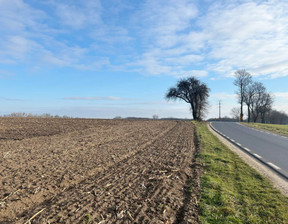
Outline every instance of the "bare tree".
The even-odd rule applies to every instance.
[[[235,107],[233,108],[232,108],[230,113],[233,119],[235,119],[239,121],[240,117],[239,118],[240,112],[240,108],[239,107]]]
[[[238,88],[238,91],[236,92],[238,95],[239,102],[241,106],[240,107],[240,120],[242,123],[243,119],[243,110],[244,96],[245,90],[249,84],[250,84],[252,80],[252,76],[247,72],[245,72],[247,71],[243,69],[235,72],[235,75],[236,79],[234,81],[234,86],[235,84]]]
[[[273,110],[269,111],[266,115],[266,122],[273,124],[288,124],[288,116],[285,112],[281,112],[276,110]]]
[[[155,116],[154,114],[152,118],[155,120],[158,120],[159,118],[159,116],[155,114]]]
[[[261,117],[261,122],[264,123],[265,121],[265,114],[271,110],[272,109],[273,99],[271,95],[271,94],[268,93],[265,86],[260,82],[254,82],[252,86],[253,89],[254,87],[254,94],[251,100],[251,104],[250,106],[251,112],[253,116],[253,121],[256,122],[259,117],[260,115]]]
[[[266,93],[263,96],[262,94],[260,107],[259,109],[261,117],[261,122],[264,123],[265,123],[265,117],[266,113],[267,113],[272,110],[273,99],[271,95],[272,94]]]
[[[189,78],[178,81],[177,86],[169,89],[166,95],[166,99],[170,100],[170,99],[174,100],[179,99],[186,101],[185,102],[190,104],[191,108],[192,115],[194,120],[201,120],[203,117],[204,113],[206,110],[208,105],[208,101],[207,100],[209,96],[209,92],[210,90],[207,86],[207,85],[203,83],[199,80],[194,77],[189,77]]]
[[[262,95],[266,92],[266,88],[264,86],[261,82],[254,82],[252,86],[253,86],[255,93],[251,101],[251,111],[253,118],[253,122],[256,122],[259,116],[260,112],[259,108],[260,108],[261,95]]]
[[[256,93],[256,89],[255,85],[258,85],[253,82],[251,83],[245,88],[244,93],[244,102],[246,103],[248,111],[248,122],[252,121],[251,120],[251,118],[252,102]]]

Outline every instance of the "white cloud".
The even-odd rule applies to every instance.
[[[97,29],[101,30],[105,29],[100,17],[102,8],[99,1],[85,1],[85,3],[69,3],[69,1],[50,1],[39,3],[44,4],[42,9],[35,8],[22,0],[13,0],[9,1],[0,1],[0,29],[2,37],[0,44],[0,63],[5,64],[11,63],[18,64],[25,63],[33,67],[56,66],[61,66],[72,67],[82,69],[96,70],[103,66],[110,67],[110,62],[107,57],[95,56],[90,52],[94,53],[93,42],[86,42],[86,38]],[[124,36],[125,31],[121,28],[117,29],[115,27],[115,32]],[[80,37],[76,29],[85,29]],[[78,43],[77,37],[83,42],[85,39],[85,44]],[[51,9],[50,15],[43,8]],[[57,16],[61,19],[57,20]],[[60,25],[65,24],[65,26]]]
[[[84,4],[78,2],[68,3],[67,1],[63,3],[57,1],[53,2],[53,4],[56,8],[56,13],[59,18],[60,18],[60,22],[74,29],[80,29],[84,28],[88,26],[97,25],[101,25],[102,21],[101,17],[102,7],[101,2],[98,0],[86,0]]]
[[[203,60],[203,56],[199,55],[192,54],[188,55],[181,55],[177,57],[171,57],[164,59],[165,62],[170,64],[171,65],[179,65],[183,66],[187,65],[191,65],[191,63],[199,62],[199,61]]]
[[[29,40],[20,36],[10,36],[4,46],[2,46],[2,48],[6,54],[6,55],[10,56],[14,58],[24,58],[27,52],[30,48],[29,46],[31,43]]]
[[[219,92],[221,93],[214,93],[209,96],[213,99],[220,100],[224,100],[229,99],[236,100],[237,98],[237,94],[232,94],[224,92]]]
[[[279,98],[283,98],[287,99],[287,103],[288,101],[288,92],[274,92],[273,95]]]
[[[0,28],[2,39],[0,46],[0,63],[15,63],[46,64],[50,66],[67,66],[82,69],[116,69],[137,71],[147,75],[172,75],[176,77],[188,71],[201,71],[200,77],[215,73],[229,78],[238,68],[244,68],[255,76],[263,76],[267,78],[275,78],[288,75],[288,31],[287,27],[288,15],[288,2],[275,0],[259,1],[254,0],[236,1],[211,1],[210,6],[190,0],[161,0],[157,1],[151,0],[134,3],[124,3],[120,1],[106,2],[98,0],[76,1],[59,1],[53,0],[39,3],[40,7],[23,0],[11,0],[9,1],[0,1]]]
[[[144,27],[139,31],[142,33],[151,41],[157,46],[164,48],[173,47],[179,40],[177,36],[178,32],[181,32],[185,29],[189,28],[191,24],[191,20],[197,16],[198,11],[194,1],[184,0],[175,1],[171,0],[163,0],[157,1],[151,0],[147,0],[143,5],[139,12],[137,12],[136,16],[140,16],[138,22]]]
[[[22,0],[11,0],[7,1],[0,1],[0,12],[1,10],[0,18],[0,22],[1,26],[0,27],[1,32],[6,33],[17,33],[20,31],[24,31],[28,27],[34,31],[41,27],[42,26],[38,23],[34,21],[38,20],[41,21],[46,15],[43,11],[32,8],[26,3]]]
[[[275,109],[279,111],[284,111],[286,114],[288,110],[288,92],[273,92],[272,95],[274,98],[273,109]]]
[[[161,59],[156,56],[152,54],[144,54],[142,57],[142,58],[135,62],[130,63],[126,64],[130,66],[130,67],[138,69],[138,71],[144,73],[142,74],[151,75],[156,75],[164,73],[169,74],[172,72],[172,68],[170,66],[164,65],[161,63]]]
[[[62,23],[76,29],[84,28],[83,27],[87,25],[86,24],[88,19],[86,15],[78,10],[76,6],[70,6],[66,5],[62,4],[64,5],[59,5],[57,8],[57,13]]]
[[[134,63],[128,64],[128,68],[131,64],[138,66],[140,72],[142,69],[142,73],[156,75],[163,74],[176,76],[183,71],[185,67],[195,62],[201,61],[204,57],[187,51],[186,46],[182,47],[182,32],[187,29],[191,29],[191,21],[196,18],[198,11],[194,1],[187,0],[173,1],[172,0],[166,1],[163,0],[159,1],[148,0],[144,3],[140,5],[142,6],[135,14],[136,27],[139,27],[138,32],[141,36],[140,40],[145,47],[140,53],[140,57]]]
[[[279,105],[276,105],[278,106],[272,109],[276,109],[276,110],[285,112],[287,115],[288,107],[288,103],[283,103]]]
[[[139,15],[148,19],[142,20],[146,23],[145,28],[144,37],[149,40],[152,45],[144,54],[152,54],[155,60],[165,69],[162,73],[168,72],[167,66],[170,67],[171,74],[176,74],[175,71],[187,70],[189,66],[193,68],[194,65],[201,66],[203,70],[214,72],[229,77],[234,74],[234,71],[240,68],[244,68],[250,72],[255,76],[265,76],[271,78],[275,78],[288,75],[288,62],[287,58],[288,46],[288,32],[287,28],[288,14],[288,2],[278,1],[267,1],[263,2],[249,0],[236,3],[230,1],[219,3],[215,3],[205,12],[198,12],[195,5],[187,1],[182,1],[178,9],[173,2],[168,1],[167,5],[160,7],[158,2],[147,1],[145,11]],[[184,8],[190,9],[189,13],[183,12]],[[155,73],[161,73],[159,69]],[[174,8],[173,13],[169,12]],[[178,15],[179,19],[174,18]],[[176,63],[178,67],[175,69]]]
[[[185,71],[181,72],[177,75],[173,75],[176,76],[178,78],[183,78],[192,76],[197,77],[205,77],[209,74],[208,73],[207,71],[199,70],[191,70],[189,71]]]
[[[288,32],[287,28],[288,12],[288,4],[280,1],[269,1],[258,4],[252,1],[238,5],[222,5],[214,8],[204,17],[199,20],[199,24],[203,28],[202,32],[206,33],[209,38],[207,41],[208,45],[205,47],[211,49],[207,56],[217,62],[209,64],[209,68],[218,72],[229,74],[233,70],[240,68],[246,68],[246,70],[251,71],[252,75],[269,75],[272,77],[288,75],[287,59],[286,54],[288,47]]]

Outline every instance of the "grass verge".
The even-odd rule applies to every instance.
[[[201,178],[201,183],[202,191],[200,203],[200,215],[199,220],[202,224],[207,223],[288,223],[288,199],[272,186],[269,181],[258,173],[248,165],[222,143],[208,130],[207,123],[195,123],[197,127],[197,131],[201,146],[201,152],[198,156],[204,165],[204,171]]]
[[[288,125],[284,125],[270,124],[253,123],[241,123],[247,126],[255,128],[272,132],[278,134],[288,136]]]

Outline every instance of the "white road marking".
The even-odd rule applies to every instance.
[[[246,147],[244,147],[245,150],[249,152],[252,151]]]
[[[254,156],[256,156],[258,158],[263,158],[261,156],[255,153],[254,152]]]
[[[239,143],[236,144],[241,147],[243,146]]]
[[[267,162],[267,164],[268,164],[274,168],[278,170],[282,169],[281,168],[270,162]]]

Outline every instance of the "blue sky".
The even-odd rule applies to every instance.
[[[255,1],[249,0],[236,1],[188,0],[145,0],[141,1],[107,0],[44,0],[0,0],[0,115],[16,112],[22,112],[38,114],[47,113],[79,117],[112,118],[116,116],[128,116],[151,117],[156,114],[160,117],[174,117],[191,118],[189,107],[185,102],[167,102],[164,97],[168,88],[174,86],[180,78],[195,76],[207,84],[211,90],[209,99],[210,105],[208,117],[218,117],[218,100],[222,101],[222,116],[229,115],[232,108],[238,106],[233,83],[233,73],[239,69],[246,69],[257,81],[261,81],[275,97],[274,109],[288,112],[288,2],[284,0]]]

